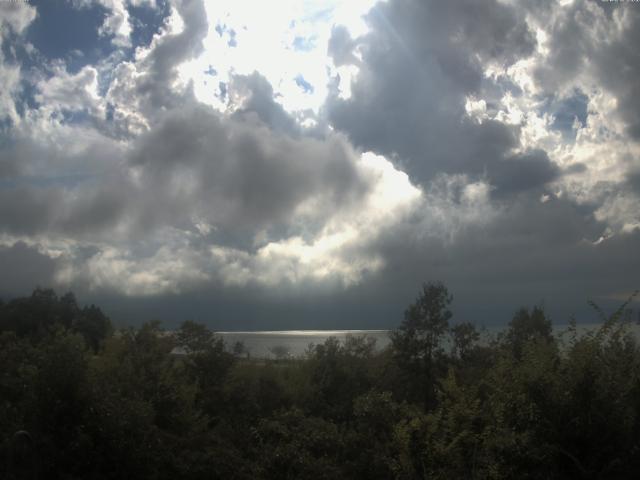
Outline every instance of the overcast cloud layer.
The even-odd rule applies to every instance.
[[[26,294],[37,285],[75,291],[82,301],[98,302],[120,323],[160,318],[170,323],[192,318],[222,329],[326,328],[374,328],[395,326],[423,281],[443,280],[454,294],[456,319],[488,324],[505,323],[516,307],[544,302],[556,322],[564,323],[573,312],[582,315],[588,298],[610,306],[640,286],[640,4],[592,1],[520,2],[506,0],[430,1],[426,0],[265,2],[186,0],[75,0],[0,2],[0,261],[0,297]]]

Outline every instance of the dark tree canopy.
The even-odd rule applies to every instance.
[[[539,306],[535,306],[530,310],[526,308],[519,309],[514,315],[508,326],[506,334],[506,340],[512,347],[514,354],[519,358],[523,347],[526,343],[533,341],[538,341],[549,342],[553,339],[552,332],[552,325],[543,308]]]
[[[391,337],[395,352],[399,360],[408,366],[413,365],[418,368],[431,362],[439,347],[440,340],[447,331],[452,314],[449,308],[452,298],[445,286],[439,283],[427,283],[423,285],[421,293],[414,303],[405,311],[404,320],[397,330],[393,332]]]
[[[12,331],[21,336],[27,336],[31,338],[42,338],[54,329],[59,327],[69,329],[82,335],[90,346],[95,352],[101,344],[111,333],[113,329],[110,319],[96,306],[92,305],[79,308],[74,294],[70,292],[58,297],[54,291],[50,289],[36,288],[30,297],[12,299],[5,304],[0,304],[0,331]]]
[[[79,307],[72,293],[58,297],[50,290],[37,289],[32,296],[0,304],[0,478],[12,480],[24,478],[115,480],[125,478],[161,480],[236,479],[244,480],[329,479],[403,480],[429,478],[556,479],[636,478],[640,467],[640,343],[620,309],[608,318],[595,330],[581,334],[573,325],[560,340],[553,335],[550,321],[540,307],[518,310],[503,335],[484,341],[471,323],[458,323],[449,329],[451,296],[443,284],[425,284],[386,348],[378,350],[373,339],[353,335],[340,342],[335,336],[309,348],[303,358],[242,358],[240,348],[234,348],[201,323],[186,322],[175,332],[163,330],[158,321],[114,331],[98,307]]]
[[[440,366],[438,360],[443,352],[441,344],[441,340],[448,330],[452,314],[449,308],[453,298],[444,285],[440,283],[425,283],[417,299],[405,312],[404,319],[398,329],[392,332],[391,337],[394,356],[400,367],[411,375],[408,381],[416,382],[416,388],[422,392],[418,395],[423,397],[426,405],[432,405],[435,399],[436,370]]]
[[[460,359],[465,359],[469,354],[474,345],[478,342],[480,335],[473,324],[469,322],[465,322],[454,325],[451,329],[452,350],[454,355]]]

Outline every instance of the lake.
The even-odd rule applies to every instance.
[[[376,341],[376,348],[381,349],[390,343],[388,334],[390,330],[287,330],[285,331],[258,331],[236,332],[216,332],[222,336],[229,349],[238,341],[243,343],[251,356],[260,358],[273,357],[270,349],[284,347],[292,357],[300,356],[304,354],[310,344],[322,344],[330,337],[335,337],[342,342],[349,335],[373,337]]]
[[[243,343],[251,357],[266,358],[274,358],[271,349],[277,348],[285,350],[292,357],[302,356],[310,344],[322,344],[330,337],[334,337],[343,342],[347,335],[362,336],[370,337],[376,339],[376,349],[382,349],[390,343],[389,330],[287,330],[283,331],[249,331],[227,332],[215,332],[222,337],[230,351],[234,344],[239,341]],[[481,337],[485,342],[507,328],[504,326],[493,326],[481,329]],[[578,325],[578,331],[582,333],[597,328],[601,324],[589,323]],[[556,337],[567,329],[567,324],[553,325],[553,332]],[[640,339],[640,327],[636,324],[632,324],[631,329]],[[446,337],[443,343],[447,343]]]

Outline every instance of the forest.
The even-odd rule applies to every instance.
[[[544,479],[552,478],[595,479],[637,478],[640,467],[640,350],[627,302],[610,316],[592,304],[602,321],[598,328],[584,333],[573,320],[564,333],[554,336],[550,319],[542,307],[519,308],[502,333],[490,338],[481,336],[472,323],[458,323],[451,314],[452,296],[442,283],[425,283],[391,335],[390,346],[379,350],[367,336],[309,346],[304,357],[289,359],[249,359],[203,325],[189,320],[170,333],[154,321],[135,328],[114,329],[108,317],[96,306],[81,307],[72,293],[58,296],[52,290],[36,289],[31,296],[0,302],[0,478],[19,479]]]

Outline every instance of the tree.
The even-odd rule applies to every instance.
[[[112,334],[113,328],[110,320],[95,304],[78,311],[76,319],[74,320],[72,328],[83,336],[88,345],[96,352],[103,344],[106,338]]]
[[[234,356],[239,357],[245,355],[249,358],[249,351],[245,345],[244,342],[240,341],[236,341],[233,346],[232,351]]]
[[[222,386],[227,375],[235,361],[234,355],[226,351],[223,339],[208,329],[205,325],[190,321],[184,321],[176,335],[177,344],[184,348],[187,354],[182,360],[189,378],[199,386],[198,401],[199,405],[207,413],[213,415],[218,414],[222,397]]]
[[[203,352],[210,348],[216,340],[215,336],[205,325],[189,320],[182,323],[176,334],[176,339],[180,347],[184,348],[188,354],[194,353]]]
[[[452,298],[445,286],[439,283],[425,283],[422,288],[422,292],[413,304],[405,311],[404,320],[398,329],[392,332],[391,337],[393,347],[398,361],[409,369],[421,369],[431,364],[438,349],[442,337],[448,329],[448,323],[452,315],[449,308]]]
[[[275,345],[275,346],[268,348],[269,352],[273,355],[276,360],[281,360],[289,358],[291,356],[289,348],[285,345]]]
[[[37,341],[41,340],[51,333],[57,328],[61,327],[81,334],[89,346],[96,352],[112,332],[112,326],[110,320],[99,308],[94,305],[80,309],[73,293],[69,292],[59,298],[52,289],[36,288],[30,297],[12,299],[7,305],[0,305],[0,331],[14,331],[19,337],[29,337]]]
[[[468,355],[476,342],[479,340],[480,336],[474,325],[469,322],[464,322],[451,327],[451,334],[453,355],[462,360],[464,360]]]
[[[401,368],[413,376],[417,376],[423,388],[425,407],[432,407],[435,397],[434,385],[436,370],[436,360],[442,353],[440,342],[443,336],[447,331],[452,314],[449,308],[453,297],[442,283],[424,283],[420,294],[414,303],[405,311],[404,320],[398,329],[391,333],[392,346],[395,358]]]
[[[316,345],[309,350],[306,364],[304,368],[311,383],[310,397],[304,402],[309,409],[316,414],[342,421],[352,416],[354,398],[365,393],[373,386],[375,377],[372,370],[373,350],[375,346],[375,340],[370,338],[351,336],[347,336],[343,344],[335,337],[329,337],[324,343]]]
[[[258,478],[291,479],[319,479],[326,480],[346,477],[341,468],[340,456],[344,450],[338,425],[325,418],[307,416],[300,410],[294,408],[259,422],[254,431],[260,447],[258,451],[259,456],[258,461],[262,475]]]
[[[513,353],[516,358],[520,358],[522,351],[524,345],[532,341],[540,341],[549,342],[553,340],[551,322],[547,317],[543,308],[539,306],[535,306],[530,312],[527,308],[520,308],[514,315],[513,319],[510,321],[508,330],[506,334],[506,341],[511,346]]]
[[[79,476],[75,478],[190,478],[178,471],[182,464],[181,455],[187,448],[184,443],[195,435],[199,435],[206,426],[206,420],[196,405],[196,386],[184,369],[181,358],[172,354],[175,344],[174,339],[161,329],[158,322],[149,322],[137,329],[131,328],[122,331],[106,340],[104,348],[90,361],[91,413],[85,425],[88,434],[94,443],[91,458],[91,468],[100,474]]]

